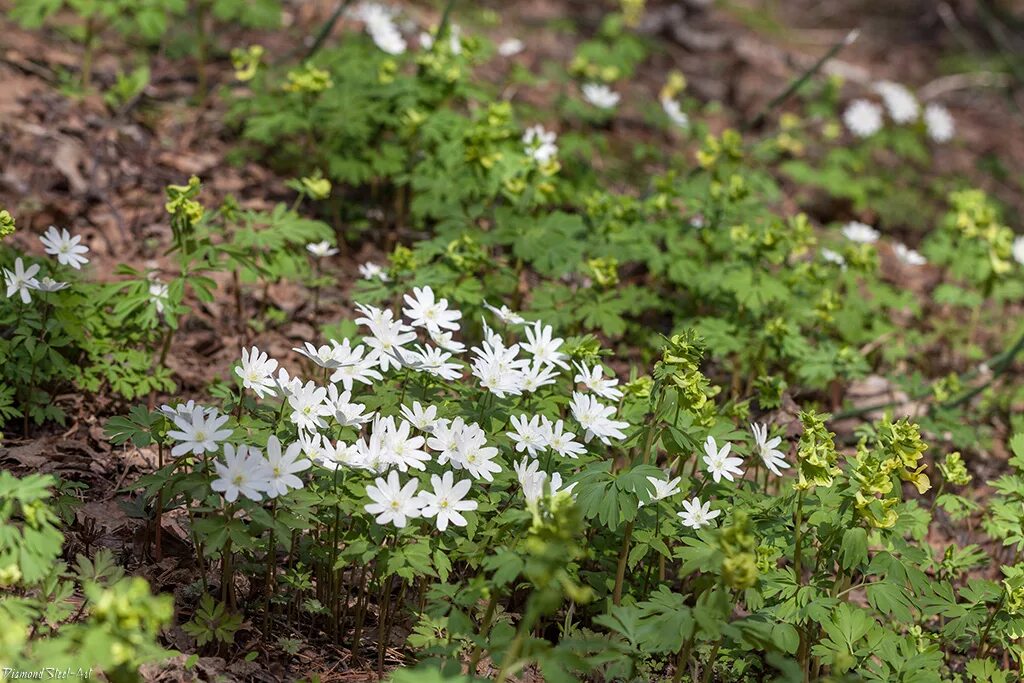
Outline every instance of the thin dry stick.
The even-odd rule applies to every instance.
[[[855,29],[846,34],[843,39],[835,44],[818,60],[793,81],[778,95],[771,100],[748,124],[743,126],[744,131],[758,127],[771,112],[791,97],[830,60],[834,57],[844,48],[856,41],[859,36],[859,30]]]

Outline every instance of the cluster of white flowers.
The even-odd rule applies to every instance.
[[[313,463],[329,470],[362,470],[374,477],[365,508],[380,523],[402,527],[417,517],[433,518],[439,530],[467,525],[462,513],[478,506],[467,498],[474,482],[491,482],[503,469],[499,448],[481,425],[462,416],[439,416],[440,406],[411,401],[411,405],[394,405],[392,416],[368,410],[353,394],[356,383],[370,387],[392,373],[404,372],[403,383],[419,372],[441,382],[458,382],[467,377],[467,364],[455,357],[467,348],[452,337],[460,332],[461,313],[427,286],[406,293],[400,318],[394,311],[356,303],[360,316],[355,321],[369,332],[358,342],[332,340],[320,346],[307,342],[293,350],[330,376],[325,385],[291,376],[278,361],[256,347],[244,349],[235,371],[243,388],[262,398],[281,399],[280,416],[295,425],[298,440],[283,451],[276,438],[264,448],[226,444],[233,432],[225,427],[228,417],[192,403],[164,411],[174,423],[172,455],[214,456],[223,446],[223,460],[216,461],[213,488],[231,503],[241,496],[256,501],[304,486],[297,474]],[[544,492],[570,491],[557,472],[543,472],[538,459],[542,456],[576,459],[585,453],[592,438],[606,444],[624,438],[628,423],[615,419],[616,408],[597,399],[618,400],[622,395],[617,378],[605,376],[602,367],[576,363],[572,392],[566,417],[556,417],[518,412],[510,417],[506,434],[512,450],[525,456],[515,467],[527,504],[533,506]],[[520,327],[526,341],[508,344],[484,322],[484,340],[469,351],[468,375],[498,399],[530,393],[555,383],[570,367],[563,340],[540,321],[529,323],[506,307],[484,306],[506,325]],[[414,471],[431,475],[432,491],[419,491],[420,479],[401,477]],[[355,438],[339,438],[339,427],[355,430]]]
[[[375,3],[362,3],[351,14],[358,20],[363,22],[365,29],[379,49],[391,55],[403,54],[407,48],[407,44],[396,24],[394,17],[397,12],[395,9]]]
[[[582,93],[587,102],[596,107],[601,109],[610,110],[616,107],[621,98],[620,94],[612,90],[608,85],[600,83],[587,83],[582,86]]]
[[[891,119],[898,124],[911,124],[922,118],[921,107],[915,95],[904,85],[890,81],[881,81],[872,85],[872,90],[880,97]],[[865,99],[857,99],[848,106],[843,115],[844,124],[855,135],[862,138],[871,137],[883,127],[883,108],[877,104]],[[924,108],[923,118],[927,134],[935,143],[945,143],[952,139],[955,131],[954,121],[948,109],[938,103],[931,103]]]
[[[742,478],[744,474],[742,458],[730,455],[733,444],[727,442],[720,448],[713,436],[708,436],[705,442],[703,461],[714,482],[718,483],[723,480],[733,482],[738,477]],[[786,461],[784,453],[777,448],[782,442],[781,437],[768,438],[768,429],[766,424],[750,424],[751,430],[754,438],[755,452],[760,458],[766,469],[776,476],[782,476],[782,470],[791,467]],[[710,502],[701,502],[699,498],[695,497],[688,501],[683,501],[683,511],[677,513],[685,527],[697,529],[709,524],[720,515],[720,510],[711,511]],[[678,478],[668,482],[661,482],[654,478],[648,477],[655,489],[652,501],[663,499],[679,493]]]
[[[558,149],[556,142],[557,136],[555,132],[546,130],[542,125],[534,125],[525,131],[522,140],[525,146],[525,153],[540,164],[545,164],[549,162],[556,156]]]
[[[39,264],[31,264],[26,268],[22,258],[18,257],[15,261],[13,271],[6,268],[2,268],[7,299],[17,295],[25,305],[31,303],[31,291],[53,292],[68,288],[68,283],[56,281],[49,277],[36,278],[41,268]],[[84,255],[89,251],[88,247],[81,243],[81,236],[72,236],[67,229],[59,230],[51,225],[40,238],[46,253],[55,257],[59,264],[78,270],[89,261]]]

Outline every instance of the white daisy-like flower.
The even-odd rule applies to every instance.
[[[297,474],[311,467],[311,461],[303,455],[302,445],[297,442],[290,445],[287,449],[283,451],[279,439],[275,436],[269,436],[266,451],[266,457],[267,497],[272,498],[284,495],[290,490],[303,488],[304,484]]]
[[[768,427],[764,424],[755,424],[750,425],[755,441],[755,449],[768,470],[777,476],[782,476],[781,469],[787,469],[791,466],[786,462],[784,453],[777,448],[783,440],[778,436],[768,439]]]
[[[882,108],[877,104],[868,100],[857,99],[848,106],[843,115],[843,120],[848,130],[858,137],[865,138],[872,136],[882,128]]]
[[[277,392],[277,388],[273,375],[278,366],[278,361],[272,358],[265,352],[262,352],[254,346],[250,349],[242,348],[241,365],[235,368],[235,373],[241,378],[243,388],[252,390],[261,399],[267,395],[274,396]]]
[[[523,350],[531,354],[535,362],[555,365],[568,370],[567,355],[559,351],[564,342],[561,338],[553,337],[553,329],[550,325],[546,326],[542,325],[541,321],[537,321],[531,326],[526,326],[525,331],[528,341],[521,344]]]
[[[158,314],[162,314],[169,299],[169,285],[155,278],[151,278],[149,286],[149,295],[150,301],[156,309]]]
[[[704,448],[706,454],[703,459],[715,483],[719,483],[723,478],[730,482],[734,481],[736,476],[742,477],[743,471],[741,467],[743,460],[737,457],[728,457],[733,444],[727,442],[719,449],[713,436],[708,436]]]
[[[601,109],[608,110],[613,109],[619,102],[621,98],[620,94],[612,90],[608,85],[600,83],[587,83],[582,86],[582,93],[587,102],[596,107]]]
[[[293,411],[290,416],[291,421],[297,426],[299,430],[313,431],[326,428],[328,425],[324,418],[333,414],[332,407],[326,401],[328,392],[327,388],[318,386],[313,381],[309,381],[304,385],[298,388],[288,396],[288,403]]]
[[[408,307],[403,309],[403,314],[410,320],[410,324],[414,327],[423,327],[429,330],[446,329],[458,332],[459,328],[458,320],[463,316],[460,311],[448,308],[448,302],[446,298],[437,299],[431,287],[426,286],[422,288],[414,287],[412,297],[408,294],[404,295],[404,299]]]
[[[260,501],[269,488],[267,464],[259,450],[242,445],[236,447],[231,444],[224,444],[224,461],[217,460],[213,463],[217,478],[211,482],[211,489],[222,494],[227,503],[234,503],[240,494],[253,501]]]
[[[911,91],[901,84],[890,81],[880,81],[873,86],[874,91],[882,98],[883,102],[891,117],[897,123],[904,124],[913,122],[919,117],[920,107],[915,96]]]
[[[570,404],[570,409],[575,419],[585,431],[584,441],[588,442],[595,436],[606,445],[610,445],[610,439],[620,440],[626,438],[623,430],[629,426],[627,422],[618,421],[611,419],[615,412],[615,408],[611,406],[605,406],[592,396],[574,392]]]
[[[172,418],[176,429],[167,431],[167,436],[179,442],[171,450],[171,455],[177,457],[189,453],[198,456],[208,452],[218,451],[220,443],[232,436],[233,430],[223,428],[230,416],[226,415],[219,415],[200,406],[196,406],[190,414],[178,415]]]
[[[445,531],[449,524],[459,527],[464,527],[469,523],[461,513],[467,511],[475,510],[479,507],[477,501],[465,500],[473,481],[466,479],[455,483],[452,471],[447,471],[440,477],[436,475],[431,475],[432,491],[425,491],[420,494],[421,514],[424,518],[435,517],[436,526],[439,531]]]
[[[425,441],[424,437],[411,435],[412,426],[404,420],[400,420],[397,425],[391,417],[375,420],[373,428],[373,435],[377,436],[382,432],[386,461],[404,472],[411,468],[423,471],[432,458],[423,448]]]
[[[61,265],[69,266],[77,270],[89,262],[83,255],[89,252],[88,247],[81,243],[81,236],[72,236],[67,229],[58,230],[55,226],[51,225],[40,239],[43,244],[46,253],[55,256]]]
[[[948,109],[940,104],[933,103],[927,105],[924,111],[924,120],[927,133],[932,140],[937,143],[944,143],[949,141],[954,137],[955,131],[955,124],[952,116]]]
[[[553,450],[561,456],[575,459],[586,452],[585,446],[575,440],[575,433],[564,431],[564,422],[560,419],[553,422],[545,417],[541,417],[542,431],[547,446]]]
[[[508,38],[500,43],[497,48],[498,54],[505,58],[514,56],[522,52],[525,47],[523,42],[516,38]]]
[[[686,113],[682,111],[681,106],[678,100],[671,98],[661,98],[660,101],[664,111],[673,124],[681,128],[689,128],[689,119]]]
[[[842,234],[849,240],[860,243],[874,243],[879,239],[880,233],[872,227],[857,221],[851,221],[842,228]]]
[[[328,393],[326,402],[330,409],[334,411],[334,418],[341,427],[358,427],[370,421],[374,417],[373,413],[366,413],[364,404],[356,403],[352,401],[351,391],[346,390],[339,392],[338,387],[333,384],[327,386]]]
[[[382,282],[389,282],[390,278],[385,270],[378,264],[374,262],[366,262],[359,265],[358,270],[363,279],[371,280],[376,278]]]
[[[40,270],[39,264],[32,264],[26,269],[21,257],[15,259],[14,271],[3,268],[5,284],[7,288],[5,297],[10,298],[18,293],[23,304],[31,303],[30,290],[37,288],[38,282],[35,276]]]
[[[683,501],[684,511],[676,513],[681,519],[683,525],[689,528],[699,529],[710,524],[712,520],[716,518],[721,514],[721,510],[717,510],[711,511],[709,502],[702,503],[696,496],[689,501]]]
[[[327,344],[317,347],[310,342],[305,342],[302,347],[293,347],[292,350],[304,356],[312,361],[317,365],[326,369],[335,369],[344,364],[343,360],[339,359],[335,351],[338,346],[337,341],[331,340],[331,344]]]
[[[541,387],[553,384],[557,381],[558,376],[558,372],[554,365],[535,362],[521,374],[521,387],[523,392],[531,393],[536,391]]]
[[[925,257],[915,250],[909,248],[904,244],[898,242],[893,245],[893,253],[905,264],[913,266],[920,266],[924,265],[928,262]]]
[[[340,251],[327,240],[316,243],[310,243],[306,245],[307,251],[315,257],[318,258],[322,258],[332,256],[338,254]]]
[[[44,276],[33,285],[29,285],[31,288],[41,292],[47,293],[59,291],[70,287],[69,283],[56,281],[47,276]]]
[[[502,322],[506,324],[521,324],[526,321],[522,316],[508,308],[508,306],[503,304],[500,308],[490,305],[485,299],[483,302],[484,307],[492,313]]]
[[[404,528],[410,519],[421,517],[422,502],[417,494],[418,483],[415,478],[410,478],[406,483],[402,485],[397,471],[391,471],[386,480],[380,477],[376,478],[373,484],[367,486],[366,493],[372,502],[364,506],[365,511],[375,516],[376,523],[380,525],[392,524],[397,528]]]
[[[578,372],[573,379],[574,383],[582,383],[592,392],[605,399],[617,401],[623,396],[621,390],[615,388],[620,381],[615,377],[603,378],[603,367],[599,364],[595,364],[592,368],[582,363],[573,363]]]
[[[423,432],[429,433],[433,432],[434,427],[438,421],[437,414],[437,407],[429,404],[425,409],[418,401],[414,401],[411,408],[403,405],[400,412],[405,419],[417,429]]]
[[[653,490],[651,493],[651,503],[659,501],[675,495],[680,492],[681,477],[677,477],[667,481],[654,476],[648,476],[647,479],[650,483]],[[643,506],[644,502],[640,500],[640,505]]]
[[[544,430],[541,423],[541,418],[538,414],[528,419],[526,415],[510,416],[510,421],[513,431],[505,433],[513,443],[517,452],[526,452],[531,456],[535,457],[544,450],[547,444]]]

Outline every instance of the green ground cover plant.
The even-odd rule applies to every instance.
[[[0,614],[13,626],[0,634],[0,666],[94,666],[113,680],[133,680],[140,664],[178,655],[159,636],[175,617],[199,655],[251,660],[330,643],[393,681],[760,681],[1013,681],[1024,671],[1024,532],[1024,435],[1014,361],[1024,342],[1016,313],[1024,285],[1024,246],[997,200],[957,178],[924,174],[933,150],[956,134],[950,113],[894,83],[880,82],[851,98],[841,82],[815,76],[761,126],[712,127],[681,73],[671,72],[640,108],[661,144],[637,145],[632,156],[618,154],[615,126],[629,81],[658,46],[633,30],[637,2],[609,15],[554,76],[509,69],[510,82],[545,80],[558,91],[549,114],[508,99],[489,72],[513,47],[489,42],[447,5],[438,24],[413,37],[396,7],[342,3],[349,29],[337,43],[315,42],[298,61],[269,61],[259,45],[236,47],[229,113],[238,159],[259,158],[287,178],[292,200],[256,211],[229,196],[214,201],[196,175],[165,187],[168,270],[122,264],[110,278],[93,277],[81,237],[52,226],[39,238],[45,258],[0,245],[0,427],[26,435],[65,420],[55,396],[68,389],[117,401],[102,433],[115,446],[155,452],[155,470],[116,488],[147,522],[146,553],[164,559],[163,516],[182,520],[195,577],[170,599],[126,572],[108,551],[65,557],[63,532],[79,492],[57,477],[0,473]],[[180,391],[166,358],[198,306],[223,302],[223,323],[241,341],[233,362],[196,394]],[[66,3],[85,23],[88,55],[101,28],[156,39],[172,30],[151,15],[182,16],[178,3],[124,3],[111,7]],[[310,333],[276,356],[259,336],[282,332],[287,315],[268,304],[271,286],[295,286]],[[996,422],[1008,426],[1006,465],[987,482],[976,481],[966,463],[996,441]],[[360,279],[340,295],[336,257],[369,242],[386,258],[357,264]],[[872,375],[906,397],[855,405],[845,390]],[[65,3],[15,2],[17,20],[39,25]],[[223,22],[242,18],[245,3],[200,1],[197,8]],[[821,193],[846,207],[824,222],[799,198]],[[2,211],[0,239],[17,233],[14,216]],[[110,103],[129,100],[138,83],[115,87]],[[257,21],[278,14],[277,3],[260,3]],[[199,18],[198,63],[208,57]],[[396,645],[406,665],[387,671]]]

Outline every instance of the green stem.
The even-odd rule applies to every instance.
[[[625,528],[617,566],[615,582],[613,592],[613,604],[617,606],[620,604],[622,593],[629,548],[635,520],[630,520],[627,524]]]

